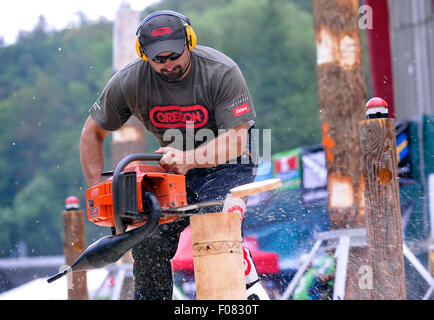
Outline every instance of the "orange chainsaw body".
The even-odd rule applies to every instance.
[[[185,181],[185,176],[165,172],[162,167],[154,165],[144,165],[141,164],[127,167],[122,172],[130,172],[135,171],[136,178],[137,211],[139,214],[147,211],[144,207],[142,194],[145,192],[151,192],[158,199],[162,211],[171,207],[179,207],[187,205]],[[110,178],[95,186],[88,189],[86,193],[86,203],[88,220],[100,226],[115,227],[113,208],[112,185],[113,177]],[[136,227],[140,226],[146,223],[146,214],[137,219],[127,219],[127,224]],[[177,219],[177,216],[160,217],[160,224],[170,222]]]

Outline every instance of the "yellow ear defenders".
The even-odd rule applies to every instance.
[[[188,50],[192,50],[196,46],[197,40],[195,33],[191,26],[191,22],[189,18],[177,12],[169,10],[164,10],[160,11],[157,11],[148,15],[142,20],[137,29],[136,34],[136,51],[138,55],[142,60],[147,61],[148,59],[143,48],[142,44],[140,43],[139,34],[141,27],[147,22],[153,18],[157,16],[164,15],[169,15],[174,16],[181,19],[186,22],[184,25],[185,37]]]

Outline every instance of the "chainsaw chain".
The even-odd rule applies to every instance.
[[[167,208],[169,209],[162,210],[162,216],[165,217],[179,216],[180,217],[186,217],[199,214],[204,214],[198,210],[200,209],[213,206],[222,205],[222,201],[208,201],[206,202],[198,203],[185,206],[186,207],[171,208]],[[191,208],[192,209],[187,209],[187,208]]]

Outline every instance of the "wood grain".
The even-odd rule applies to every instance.
[[[404,263],[402,244],[401,214],[400,207],[399,186],[397,172],[397,155],[395,123],[395,119],[373,119],[360,122],[362,158],[362,169],[365,182],[365,205],[368,254],[372,268],[373,282],[372,299],[402,300],[406,298]]]
[[[196,294],[198,300],[245,300],[247,297],[245,283],[243,252],[242,248],[241,223],[239,215],[231,213],[210,213],[206,214],[192,216],[190,220],[192,235],[194,274],[196,285]]]
[[[282,184],[280,179],[270,179],[266,180],[254,182],[233,188],[229,191],[233,197],[239,198],[247,196],[258,193],[272,190],[280,187]]]
[[[84,214],[82,210],[66,210],[62,212],[64,228],[64,248],[65,262],[70,267],[86,248],[84,218]],[[72,278],[72,288],[68,288],[68,300],[88,300],[87,279],[86,271],[80,271],[78,272],[74,272],[70,275]]]
[[[323,133],[323,143],[326,154],[326,162],[328,178],[330,229],[364,228],[363,204],[362,177],[360,161],[360,152],[359,121],[365,118],[366,89],[360,37],[360,29],[358,23],[360,16],[358,10],[360,3],[356,0],[313,0],[313,15],[317,56],[316,72],[317,76],[318,98],[321,125]],[[345,298],[352,300],[369,298],[364,290],[360,290],[357,284],[359,277],[358,273],[359,267],[365,263],[364,247],[356,251],[352,247],[349,260],[345,294]]]

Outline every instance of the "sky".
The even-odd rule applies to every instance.
[[[37,23],[40,15],[44,16],[49,26],[56,29],[63,29],[69,27],[73,22],[78,20],[77,12],[81,11],[91,20],[97,20],[101,17],[105,17],[109,20],[113,21],[118,8],[124,2],[130,5],[131,9],[140,11],[149,5],[160,0],[60,0],[0,0],[0,39],[2,36],[6,45],[14,43],[18,35],[20,30],[31,31]]]

